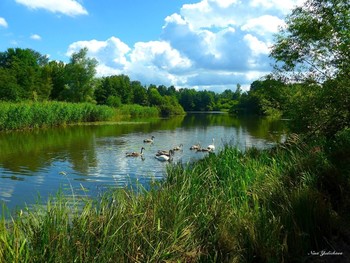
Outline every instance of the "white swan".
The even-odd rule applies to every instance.
[[[160,161],[170,161],[172,159],[172,155],[174,154],[173,150],[170,150],[169,153],[169,155],[163,155],[165,154],[157,156],[156,154],[155,158]]]
[[[155,137],[153,135],[150,139],[148,138],[143,140],[144,143],[153,143],[153,141]]]
[[[208,145],[207,149],[210,151],[214,151],[215,150],[214,139],[213,137],[212,142],[212,144]]]
[[[126,153],[126,157],[138,157],[143,155],[143,150],[146,150],[144,149],[146,148],[142,147],[140,152],[132,152]]]

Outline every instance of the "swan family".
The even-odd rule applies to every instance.
[[[174,155],[175,151],[178,151],[183,150],[183,144],[178,144],[180,145],[176,146],[169,150],[158,150],[156,154],[155,153],[155,158],[160,161],[171,161]],[[202,148],[200,143],[195,144],[190,147],[190,150],[193,150],[197,152],[211,152],[215,151],[214,139],[213,137],[212,142],[212,143],[205,148]],[[141,148],[140,152],[128,152],[126,153],[126,157],[143,157],[143,153],[145,149],[146,148],[142,147]],[[153,144],[155,137],[151,135],[151,138],[147,138],[142,141],[145,143],[149,143]]]

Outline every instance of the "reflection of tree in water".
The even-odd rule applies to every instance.
[[[266,139],[274,141],[280,141],[282,135],[286,132],[286,127],[285,122],[278,120],[273,120],[266,118],[256,117],[252,116],[248,117],[235,117],[231,115],[222,113],[210,114],[196,113],[191,114],[187,114],[183,122],[183,125],[185,128],[200,127],[204,128],[212,126],[235,127],[236,131],[235,138],[240,138],[243,134],[247,133],[254,137],[262,139]],[[271,133],[272,130],[275,133]]]
[[[140,132],[145,133],[163,129],[175,129],[181,125],[184,116],[161,120],[157,119],[135,122],[136,121],[117,124],[73,126],[26,131],[16,131],[9,133],[0,133],[0,165],[4,168],[13,172],[18,173],[22,172],[27,175],[32,175],[27,171],[34,172],[38,172],[39,170],[49,166],[55,161],[67,161],[71,162],[73,169],[83,174],[87,173],[90,167],[96,167],[98,161],[96,155],[96,147],[101,146],[98,138],[105,137],[111,137],[115,138],[121,135],[136,132]],[[120,145],[121,142],[111,140],[109,145],[105,145],[105,147],[112,147]]]
[[[122,135],[133,133],[150,133],[154,131],[165,130],[174,130],[179,127],[186,129],[195,127],[204,128],[211,126],[236,127],[234,138],[241,138],[245,132],[257,138],[272,140],[271,135],[278,141],[285,128],[280,121],[269,121],[268,119],[254,118],[236,118],[227,114],[189,114],[166,119],[152,119],[144,121],[139,120],[137,121],[106,125],[93,125],[73,126],[62,128],[45,129],[28,131],[22,131],[7,133],[0,133],[0,166],[11,171],[20,173],[23,171],[36,172],[43,168],[50,166],[55,161],[69,161],[75,170],[85,175],[91,167],[96,167],[98,163],[96,151],[96,147],[117,147],[123,143],[119,138]],[[282,131],[272,135],[270,131]],[[110,141],[104,139],[100,141],[99,138],[105,138],[110,137]]]
[[[252,136],[257,138],[266,139],[272,141],[280,141],[282,137],[285,133],[287,129],[286,128],[286,122],[279,120],[275,120],[267,118],[247,117],[243,118],[240,118],[241,127],[247,130],[248,133]]]
[[[93,134],[89,127],[75,127],[49,129],[23,132],[23,131],[0,134],[0,148],[2,149],[0,153],[0,162],[3,167],[12,171],[17,172],[24,170],[28,170],[34,172],[51,165],[53,161],[61,160],[65,160],[69,155],[73,154],[77,151],[83,152],[87,150],[93,154],[93,150],[89,149],[89,147],[93,147],[93,143],[91,141],[93,138]],[[79,160],[83,160],[82,156]]]

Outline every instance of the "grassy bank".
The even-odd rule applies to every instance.
[[[101,200],[85,200],[82,210],[68,205],[68,201],[61,197],[50,202],[45,209],[41,209],[21,212],[10,222],[2,220],[0,224],[0,262],[199,262],[300,262],[306,259],[311,251],[319,251],[335,245],[332,238],[341,230],[343,211],[347,211],[348,181],[344,180],[343,165],[334,166],[340,155],[349,156],[348,150],[350,134],[348,130],[331,145],[338,145],[338,149],[328,152],[330,145],[315,142],[307,145],[299,141],[298,137],[293,137],[284,144],[273,149],[262,151],[251,149],[244,153],[229,146],[216,155],[211,153],[207,158],[186,167],[174,165],[168,167],[167,177],[148,191],[143,191],[141,187],[135,191],[121,189],[106,194]]]
[[[115,111],[111,108],[106,106],[98,106],[93,104],[85,103],[48,102],[24,102],[18,103],[0,102],[0,130],[11,130],[31,128],[48,127],[58,126],[73,123],[86,122],[103,121],[111,119],[115,115]]]
[[[145,107],[138,105],[123,105],[118,108],[113,108],[106,106],[87,103],[77,103],[57,102],[51,101],[49,102],[24,102],[18,103],[0,102],[0,130],[13,130],[60,126],[68,124],[87,122],[111,121],[117,121],[123,118],[138,117],[159,117],[159,110],[155,107]]]
[[[117,113],[118,116],[127,117],[158,117],[160,113],[160,110],[156,107],[151,107],[143,106],[135,104],[130,105],[126,104],[116,109]]]

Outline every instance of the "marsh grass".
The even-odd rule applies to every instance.
[[[123,117],[158,117],[160,113],[160,111],[157,107],[153,107],[143,106],[135,104],[125,104],[115,110],[117,110],[117,115]]]
[[[162,182],[155,182],[147,191],[140,185],[136,185],[134,189],[118,189],[105,193],[101,198],[93,200],[86,198],[74,206],[63,196],[56,198],[55,202],[49,201],[46,207],[17,214],[10,222],[3,218],[0,223],[0,262],[278,262],[303,261],[311,250],[318,251],[325,248],[325,242],[331,235],[335,224],[327,197],[315,187],[319,183],[317,178],[319,170],[324,172],[330,167],[323,152],[313,152],[312,147],[299,142],[295,139],[273,149],[261,151],[251,149],[243,153],[237,149],[227,146],[219,154],[212,154],[196,163],[185,165],[173,164],[168,167],[166,176]],[[326,165],[326,169],[315,165]]]
[[[107,106],[101,106],[88,103],[78,103],[56,102],[53,101],[49,102],[24,102],[18,103],[0,102],[0,130],[11,130],[58,126],[73,123],[85,122],[104,121],[112,119],[116,113],[114,109]]]

